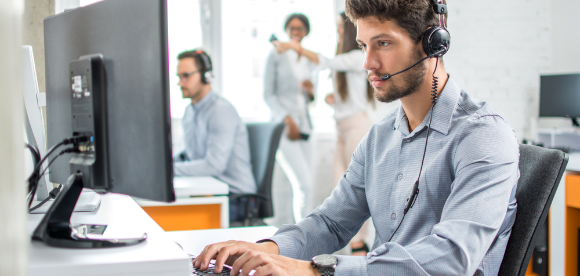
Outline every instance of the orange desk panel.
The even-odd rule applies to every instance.
[[[565,276],[578,276],[578,228],[580,228],[580,175],[576,174],[567,174],[565,179],[566,187],[566,198],[565,221]]]
[[[216,229],[220,228],[220,204],[209,204],[205,205],[186,205],[164,206],[142,207],[145,212],[165,231],[180,231],[191,230],[212,229]]]

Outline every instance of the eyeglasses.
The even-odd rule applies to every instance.
[[[176,76],[178,81],[181,82],[182,80],[186,80],[192,75],[201,71],[198,70],[196,71],[189,72],[187,73],[177,74]]]
[[[306,28],[302,27],[289,27],[287,28],[288,32],[297,31],[302,32],[306,32]]]

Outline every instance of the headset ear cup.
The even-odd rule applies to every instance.
[[[444,55],[448,50],[450,46],[450,34],[446,29],[441,27],[436,26],[428,29],[423,36],[422,43],[424,51],[428,56],[436,56],[440,57]]]
[[[205,84],[210,84],[212,82],[213,76],[212,71],[206,71],[203,75],[202,79]]]

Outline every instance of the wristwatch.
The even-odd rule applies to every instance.
[[[311,263],[313,267],[318,269],[318,270],[322,276],[334,276],[335,270],[338,260],[335,256],[327,254],[324,254],[313,257]]]

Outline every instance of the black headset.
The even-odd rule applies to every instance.
[[[213,78],[212,69],[213,71],[211,60],[209,56],[208,56],[206,52],[200,49],[194,49],[195,53],[199,56],[202,61],[204,69],[199,71],[202,76],[201,79],[202,83],[207,84],[211,83],[211,82]]]
[[[431,57],[440,57],[444,55],[448,50],[450,46],[450,35],[446,28],[446,23],[443,17],[446,13],[447,9],[446,5],[441,3],[437,0],[431,0],[434,11],[439,17],[439,26],[435,26],[428,29],[423,36],[422,43],[424,52]]]

